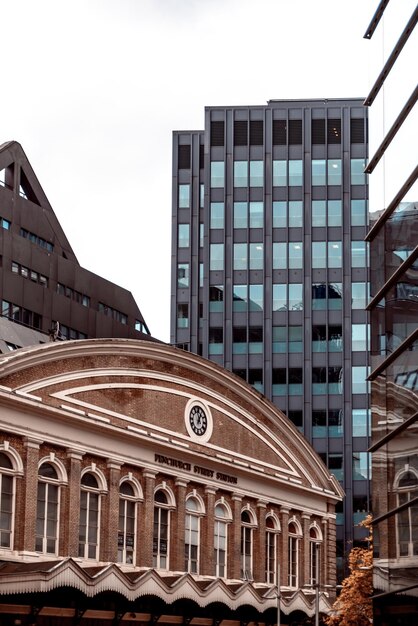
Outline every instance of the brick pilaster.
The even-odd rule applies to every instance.
[[[63,553],[73,557],[78,557],[79,537],[80,492],[81,468],[81,462],[83,454],[73,450],[67,450],[67,457],[69,461],[69,478],[66,503],[65,527],[64,534],[65,551]]]
[[[234,579],[241,579],[241,519],[242,497],[236,494],[232,494],[233,508],[233,521],[230,527],[231,531],[230,545],[229,549],[228,570],[227,576]]]
[[[155,473],[148,471],[144,471],[143,476],[145,481],[144,496],[144,512],[142,530],[138,535],[139,539],[137,547],[137,564],[140,566],[152,567],[153,561],[153,534],[154,512],[154,503]]]
[[[107,498],[103,498],[103,521],[101,534],[103,539],[101,551],[101,560],[112,562],[117,562],[118,542],[119,510],[119,488],[121,469],[121,464],[110,459],[106,462],[109,474],[108,485],[108,491]]]
[[[205,489],[206,502],[205,500],[206,514],[201,520],[201,535],[202,539],[200,543],[200,548],[201,552],[200,557],[200,573],[203,575],[214,575],[215,571],[214,556],[214,514],[216,490],[208,485]]]
[[[266,577],[265,573],[266,565],[266,503],[261,500],[257,501],[258,519],[258,528],[255,532],[253,556],[254,560],[253,567],[253,577],[255,582],[265,582]]]
[[[176,490],[176,500],[177,506],[176,511],[172,511],[172,521],[170,531],[171,537],[170,544],[172,548],[171,552],[170,569],[184,572],[185,568],[185,513],[186,515],[185,505],[187,485],[187,481],[178,478],[175,480]]]

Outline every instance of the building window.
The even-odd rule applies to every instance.
[[[369,383],[366,379],[368,375],[368,366],[352,366],[352,394],[365,394],[369,392]]]
[[[178,247],[180,248],[184,248],[189,247],[190,243],[190,228],[189,224],[183,223],[179,224],[178,225]]]
[[[78,556],[85,559],[98,559],[99,555],[100,506],[100,492],[98,479],[94,473],[90,472],[85,472],[81,479],[80,510],[79,539],[79,547]]]
[[[180,184],[179,187],[179,197],[178,201],[179,205],[179,208],[189,208],[190,206],[190,185],[188,184]]]
[[[369,349],[369,324],[352,324],[351,328],[352,330],[352,351],[365,351]]]
[[[397,557],[418,557],[418,528],[417,524],[418,514],[418,505],[416,502],[412,504],[408,505],[408,503],[416,499],[418,495],[418,476],[415,468],[410,468],[404,470],[397,478],[395,484],[395,490],[397,493],[397,503],[399,507],[404,506],[405,508],[396,515],[397,537]],[[409,467],[405,463],[405,468]]]
[[[209,287],[209,312],[222,312],[223,310],[224,293],[224,289],[222,285],[214,285]]]
[[[327,226],[342,226],[342,200],[328,200],[327,205]]]
[[[302,201],[289,201],[288,206],[289,220],[288,218],[289,227],[303,227],[303,205]]]
[[[249,307],[250,311],[263,311],[263,285],[259,284],[257,285],[249,285]]]
[[[169,569],[169,547],[170,525],[170,504],[167,493],[163,489],[159,489],[155,492],[154,499],[154,514],[153,537],[153,567],[160,569]]]
[[[250,228],[263,228],[264,222],[264,207],[263,202],[249,202],[249,224]]]
[[[287,310],[287,284],[273,284],[273,311],[283,311]]]
[[[328,267],[333,268],[342,267],[342,243],[337,241],[328,242]]]
[[[10,230],[11,226],[11,222],[8,220],[4,218],[0,217],[0,227],[6,230]]]
[[[351,200],[351,226],[362,226],[368,224],[367,205],[367,201],[363,199],[356,200]]]
[[[320,583],[320,544],[322,538],[319,529],[315,526],[311,526],[309,533],[309,582],[311,586],[313,586]]]
[[[351,185],[362,185],[366,184],[366,175],[364,172],[365,166],[366,168],[366,163],[365,159],[351,159]]]
[[[288,245],[288,249],[289,269],[298,269],[302,268],[303,261],[303,257],[302,242],[290,242]]]
[[[209,342],[208,351],[210,355],[218,354],[223,354],[223,328],[222,327],[218,328],[209,328]]]
[[[250,161],[250,187],[263,187],[264,183],[264,165],[263,161]]]
[[[39,467],[38,474],[37,505],[35,550],[42,553],[58,555],[58,532],[59,510],[59,495],[60,490],[59,481],[59,476],[56,467],[51,463],[45,462]]]
[[[371,431],[370,410],[365,408],[361,409],[352,409],[352,433],[354,437],[366,437],[371,435]]]
[[[327,264],[326,251],[326,242],[322,241],[312,241],[312,268],[326,268]]]
[[[298,585],[299,550],[299,544],[302,534],[299,525],[296,520],[290,520],[288,526],[288,586],[295,589]]]
[[[231,518],[224,504],[219,503],[215,507],[214,534],[214,552],[215,574],[216,577],[225,578],[227,573],[227,547],[228,543],[227,532],[227,525]]]
[[[353,452],[353,480],[371,480],[371,474],[370,453],[366,452]]]
[[[288,304],[289,310],[303,310],[303,285],[300,283],[290,283],[288,286],[288,293],[289,295],[288,300]]]
[[[210,270],[218,271],[223,270],[224,266],[224,244],[220,243],[210,244]]]
[[[273,242],[273,269],[287,269],[287,244],[283,242]]]
[[[202,248],[204,244],[204,224],[202,221],[199,225],[199,247]]]
[[[361,267],[363,268],[367,267],[367,249],[366,242],[362,241],[351,241],[351,263],[352,267]]]
[[[233,250],[233,256],[234,254],[233,263],[233,270],[247,270],[247,243],[234,243]]]
[[[273,160],[273,187],[278,187],[287,186],[287,161],[283,160]]]
[[[287,226],[287,203],[284,201],[273,201],[273,228],[283,228]]]
[[[187,303],[178,303],[177,306],[177,327],[180,328],[188,328],[189,324],[189,307]]]
[[[202,183],[200,183],[199,188],[199,208],[204,208],[204,194],[205,196],[204,184]]]
[[[311,163],[312,173],[312,186],[326,186],[326,160],[322,159],[313,159]]]
[[[342,283],[332,283],[328,284],[324,283],[312,284],[312,309],[315,310],[337,310],[341,310],[342,306]]]
[[[15,503],[16,491],[15,477],[18,467],[15,458],[11,455],[9,451],[5,451],[5,442],[1,445],[0,456],[0,548],[13,549]]]
[[[263,243],[249,243],[249,251],[250,255],[249,262],[249,268],[255,270],[262,270],[264,265],[263,261]]]
[[[272,515],[268,515],[266,519],[266,539],[265,543],[266,555],[265,554],[266,572],[265,579],[268,584],[277,584],[276,576],[277,576],[277,551],[279,524],[277,520]]]
[[[187,263],[180,263],[178,264],[177,275],[177,284],[179,288],[188,288],[189,286],[189,264]]]
[[[46,250],[47,252],[52,253],[54,249],[54,245],[51,243],[33,233],[26,230],[27,229],[20,228],[19,234],[33,243]]]
[[[224,188],[224,161],[215,161],[211,163],[210,173],[211,177],[211,188]]]
[[[119,490],[119,513],[118,536],[118,563],[129,565],[135,565],[136,541],[137,499],[137,490],[129,480],[123,480],[120,485]]]
[[[185,571],[194,574],[199,574],[199,556],[200,534],[200,516],[202,512],[202,508],[200,503],[196,497],[188,497],[186,501],[185,535]]]
[[[211,202],[210,207],[210,229],[224,229],[224,202]]]
[[[234,218],[233,216],[234,229],[243,228],[247,228],[248,223],[247,214],[247,202],[234,202]]]
[[[253,576],[252,574],[253,558],[253,529],[255,525],[254,521],[254,517],[249,509],[244,509],[241,514],[241,578],[247,580],[252,580]]]
[[[289,180],[288,182],[289,186],[303,186],[303,169],[302,160],[289,160],[288,164],[289,172]]]
[[[328,468],[330,471],[338,481],[343,482],[344,476],[343,458],[342,454],[328,454]]]
[[[248,183],[248,161],[234,161],[234,187],[247,187]]]
[[[233,311],[237,312],[248,311],[248,285],[233,285]]]
[[[329,159],[327,162],[328,175],[328,179],[327,184],[330,185],[341,185],[342,181],[341,159]]]

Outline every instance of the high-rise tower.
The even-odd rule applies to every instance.
[[[206,107],[204,131],[177,131],[173,139],[173,229],[171,341],[179,347],[196,352],[243,377],[282,409],[309,440],[345,488],[346,500],[337,517],[337,542],[341,566],[344,553],[363,534],[356,524],[369,508],[368,410],[368,318],[365,310],[368,294],[367,246],[364,240],[368,224],[367,181],[364,172],[367,154],[367,112],[360,99],[335,99],[331,100],[271,100],[265,106]]]

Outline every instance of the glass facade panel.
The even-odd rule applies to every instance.
[[[189,264],[187,263],[179,263],[178,266],[177,276],[178,280],[177,283],[179,288],[188,288],[189,286]]]
[[[225,175],[224,170],[225,168],[224,161],[212,161],[211,164],[210,174],[211,176],[211,188],[224,188],[224,177]]]
[[[234,161],[234,187],[247,187],[248,183],[248,161]]]
[[[368,370],[367,366],[352,366],[352,394],[364,394],[368,393],[369,389],[369,384],[366,380],[368,374]]]
[[[301,242],[290,242],[288,245],[288,253],[289,253],[288,257],[289,269],[302,268],[303,258],[303,251]]]
[[[282,311],[287,310],[287,284],[273,284],[273,311]]]
[[[322,186],[326,185],[326,161],[323,159],[312,159],[312,186]]]
[[[364,172],[366,165],[366,159],[351,159],[351,185],[364,185],[366,182],[366,175]]]
[[[179,224],[178,227],[178,247],[181,248],[189,247],[190,243],[190,225],[188,224]]]
[[[341,185],[342,181],[342,174],[341,159],[329,159],[327,163],[328,175],[328,185]]]
[[[342,226],[342,200],[328,200],[328,226]]]
[[[290,227],[303,227],[303,205],[302,201],[289,201],[288,206],[289,217],[288,222]]]
[[[250,243],[249,245],[250,257],[250,261],[249,265],[250,269],[263,269],[263,265],[264,261],[263,256],[263,243]]]
[[[303,186],[303,164],[302,160],[289,160],[288,164],[289,170],[289,183],[288,181],[289,186]]]
[[[248,307],[248,285],[234,285],[233,290],[233,312],[247,311]]]
[[[321,241],[317,242],[312,242],[312,268],[327,268],[326,251],[326,242]]]
[[[210,229],[224,229],[224,202],[212,202],[210,205]]]
[[[263,202],[249,202],[249,214],[250,228],[263,228],[264,224],[264,207]]]
[[[287,244],[280,242],[273,242],[273,269],[287,269]]]
[[[326,200],[312,200],[312,226],[326,226],[327,221]]]
[[[357,283],[352,283],[351,288],[351,296],[352,302],[351,309],[364,309],[367,303],[366,294],[366,283],[362,282]]]
[[[178,204],[179,208],[189,208],[190,206],[190,185],[188,184],[180,184],[179,187],[179,193]]]
[[[367,201],[360,199],[351,200],[351,226],[362,226],[368,224],[367,213]]]
[[[221,243],[217,244],[210,244],[210,270],[223,270],[224,266],[224,244]]]
[[[365,408],[363,409],[352,409],[352,429],[354,437],[363,437],[370,436],[371,432],[370,417],[370,410]]]
[[[249,285],[249,307],[250,311],[263,311],[263,285],[259,284],[257,285]]]
[[[234,229],[243,228],[247,228],[248,223],[248,219],[247,214],[248,213],[247,202],[234,202],[234,218],[233,216],[234,224]]]
[[[351,241],[351,261],[352,267],[366,267],[366,242],[362,241]]]
[[[289,301],[289,310],[303,310],[303,284],[294,284],[292,283],[288,285]]]
[[[342,267],[342,242],[333,241],[328,243],[328,266],[333,268],[338,267]]]
[[[234,243],[234,249],[233,270],[246,270],[248,262],[247,259],[247,243]]]
[[[284,201],[274,201],[273,204],[273,228],[282,228],[287,226],[287,203]]]
[[[250,187],[263,187],[264,183],[264,161],[250,161]]]
[[[287,161],[283,160],[273,160],[273,187],[280,187],[287,186]]]

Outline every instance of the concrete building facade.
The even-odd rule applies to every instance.
[[[368,316],[365,310],[368,294],[367,246],[364,240],[368,227],[368,186],[364,169],[368,153],[367,112],[361,99],[323,100],[271,100],[265,106],[206,107],[204,131],[175,131],[173,138],[173,207],[171,343],[199,354],[236,373],[274,402],[310,441],[347,492],[344,505],[340,505],[337,518],[337,547],[341,575],[345,554],[364,534],[356,525],[369,509],[369,444],[368,369]]]

